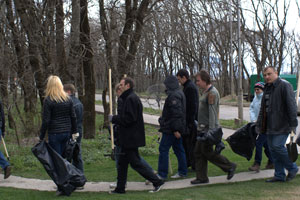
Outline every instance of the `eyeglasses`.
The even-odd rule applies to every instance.
[[[256,91],[260,91],[260,89],[253,89]]]

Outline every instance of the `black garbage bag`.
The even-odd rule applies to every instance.
[[[56,151],[51,148],[49,144],[43,141],[34,146],[32,149],[33,154],[34,154],[44,167],[46,171],[51,178],[57,186],[59,191],[63,192],[64,194],[69,196],[77,187],[83,187],[86,181],[86,179],[83,173],[69,162],[65,159],[60,156]]]
[[[66,159],[71,163],[72,163],[72,161],[78,162],[79,160],[80,146],[77,142],[76,140],[70,139],[67,143],[67,144],[63,153],[62,157]]]
[[[291,137],[291,139],[290,143],[286,144],[286,145],[288,152],[289,157],[292,162],[296,162],[296,161],[298,157],[298,152],[296,143],[293,141],[293,137]]]
[[[197,134],[197,140],[202,141],[208,142],[212,145],[216,145],[220,143],[222,141],[223,131],[222,133],[222,128],[220,127],[212,129],[211,129],[206,132],[200,133]]]
[[[244,157],[249,161],[252,157],[252,156],[256,141],[257,133],[255,129],[256,126],[255,123],[248,123],[248,124],[237,130],[233,135],[229,136],[226,140],[229,144],[231,148],[235,153]]]

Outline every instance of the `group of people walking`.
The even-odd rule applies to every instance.
[[[175,75],[167,76],[164,82],[167,96],[159,122],[160,126],[159,130],[162,134],[159,147],[158,169],[156,173],[151,167],[139,154],[139,147],[145,146],[145,132],[143,114],[143,107],[140,99],[134,91],[134,81],[129,77],[124,77],[116,87],[116,91],[118,98],[117,114],[108,116],[110,122],[114,124],[116,151],[115,150],[117,174],[117,181],[110,193],[115,194],[121,194],[125,193],[127,178],[128,164],[147,180],[153,184],[154,188],[149,192],[159,192],[168,176],[169,149],[172,147],[178,161],[178,172],[170,178],[179,178],[187,176],[189,166],[196,172],[196,177],[190,184],[201,184],[209,182],[208,173],[208,160],[228,174],[226,179],[230,180],[234,176],[237,164],[230,161],[220,153],[224,147],[217,148],[219,144],[213,144],[204,137],[207,132],[220,127],[219,120],[219,112],[220,96],[218,90],[212,85],[212,81],[208,72],[204,70],[199,71],[195,76],[196,84],[190,79],[188,70],[182,69]],[[292,87],[288,82],[279,78],[276,70],[272,67],[266,67],[263,72],[265,83],[259,81],[255,86],[255,97],[250,106],[250,115],[251,121],[256,123],[256,128],[259,135],[256,141],[255,163],[248,170],[259,171],[262,158],[262,147],[264,147],[268,160],[267,169],[275,168],[274,177],[266,182],[289,181],[295,177],[298,171],[298,166],[289,159],[285,143],[291,131],[295,132],[298,124],[296,103]],[[51,75],[48,79],[43,107],[43,119],[39,140],[44,140],[47,131],[49,144],[57,153],[62,155],[65,145],[70,138],[76,138],[79,145],[82,137],[82,123],[83,107],[81,103],[75,96],[75,87],[71,84],[63,85],[59,77]],[[11,167],[0,151],[0,164],[4,171],[5,178],[9,177]],[[1,103],[0,135],[4,133],[4,116]],[[80,161],[73,164],[79,169],[83,171],[83,163],[80,155]],[[296,141],[300,146],[300,137]],[[284,174],[286,168],[289,175]],[[202,91],[199,96],[199,87]],[[183,86],[182,90],[179,84]]]

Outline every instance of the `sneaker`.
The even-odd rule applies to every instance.
[[[115,183],[111,183],[109,186],[110,189],[115,189],[117,186],[117,182],[113,182]],[[127,186],[127,182],[125,185],[125,189]]]
[[[116,183],[111,183],[109,186],[109,188],[113,189],[117,187],[117,183],[115,182]]]
[[[159,192],[162,188],[164,184],[164,182],[161,183],[163,184],[156,186],[154,186],[153,190],[150,190],[149,193],[154,193]]]
[[[170,177],[174,179],[180,178],[182,178],[186,177],[186,175],[182,175],[178,173],[177,173],[174,175]]]
[[[259,172],[260,170],[260,165],[259,164],[255,162],[252,166],[247,169],[250,171],[254,171]]]
[[[11,166],[7,166],[4,170],[4,179],[7,179],[11,174]]]

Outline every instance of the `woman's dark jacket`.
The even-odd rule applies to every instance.
[[[143,115],[143,107],[139,97],[134,93],[133,89],[129,89],[124,91],[120,97],[122,101],[122,105],[120,110],[119,110],[118,114],[113,116],[112,121],[113,124],[119,125],[118,133],[118,137],[121,147],[129,149],[132,148],[136,148],[140,147],[145,146],[145,133]]]
[[[166,134],[172,134],[177,131],[183,136],[186,132],[186,101],[184,93],[180,90],[178,81],[176,77],[172,76],[168,76],[164,82],[165,85],[167,89],[167,93],[168,95],[164,105],[162,115],[159,119],[160,127],[159,131]]]
[[[297,127],[298,123],[297,116],[297,107],[295,98],[293,90],[291,84],[284,80],[278,77],[272,84],[266,85],[264,94],[263,94],[260,111],[257,122],[257,128],[259,133],[276,134],[286,134],[290,133],[293,128]],[[266,106],[265,105],[265,95],[267,94],[266,90],[270,90],[271,94],[270,95],[269,105],[268,108],[268,112],[265,111]]]
[[[186,99],[186,123],[188,127],[190,127],[194,126],[195,122],[196,119],[197,121],[198,116],[199,98],[199,93],[197,87],[192,81],[188,79],[183,85],[184,87],[183,91],[185,95]]]
[[[46,131],[48,131],[48,134],[53,134],[68,133],[72,134],[77,133],[76,116],[75,111],[73,106],[73,102],[70,97],[67,101],[61,102],[57,102],[50,99],[50,97],[47,97],[44,101],[43,109],[42,122],[42,126],[40,130],[40,139],[43,140],[45,136]]]

